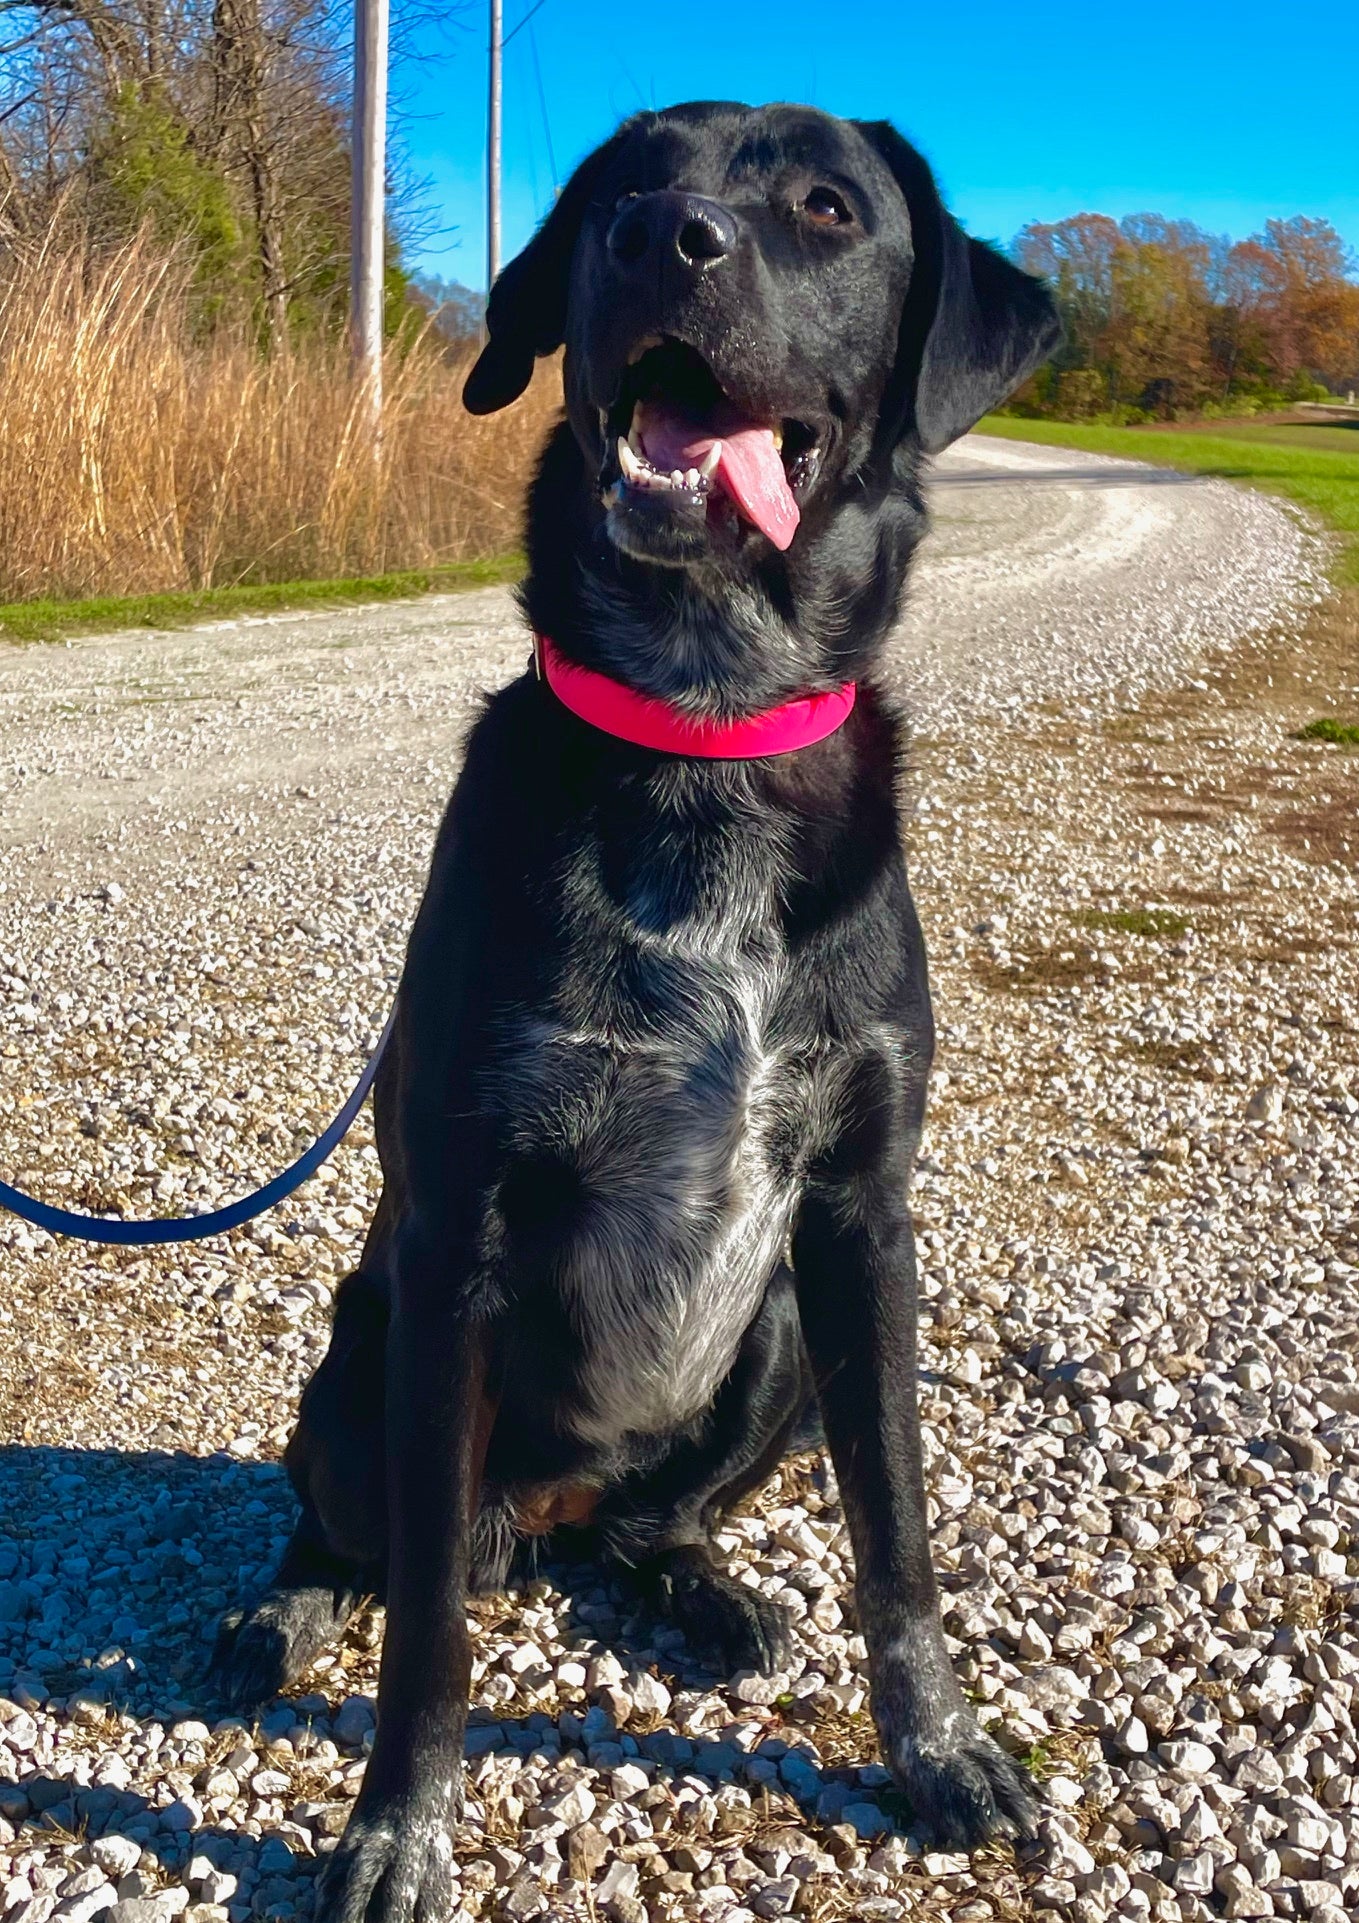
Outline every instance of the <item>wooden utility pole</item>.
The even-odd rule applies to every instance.
[[[502,64],[503,30],[503,0],[490,0],[489,92],[488,97],[487,259],[488,277],[488,293],[500,270],[501,246]]]
[[[380,428],[382,403],[382,339],[383,323],[385,151],[389,25],[388,0],[355,0],[352,146],[351,267],[351,322],[355,372],[366,388],[375,438]]]

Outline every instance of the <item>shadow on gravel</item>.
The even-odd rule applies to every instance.
[[[203,1687],[218,1619],[225,1609],[250,1601],[268,1586],[296,1517],[296,1505],[282,1464],[158,1451],[139,1452],[0,1446],[0,1693],[76,1711],[94,1723],[101,1703],[145,1721],[221,1716],[222,1707]],[[711,1681],[713,1673],[689,1659],[680,1634],[657,1620],[614,1574],[589,1559],[589,1537],[582,1537],[582,1554],[538,1558],[533,1542],[511,1577],[517,1592],[542,1576],[569,1599],[570,1629],[595,1637],[626,1665],[656,1663],[685,1682]],[[520,1603],[514,1594],[476,1599],[472,1607],[483,1620],[512,1623]]]
[[[95,1860],[122,1898],[150,1897],[164,1904],[166,1890],[189,1885],[195,1901],[225,1905],[229,1923],[284,1923],[313,1911],[312,1885],[348,1816],[357,1785],[352,1779],[342,1788],[328,1784],[324,1758],[309,1772],[306,1745],[297,1744],[297,1761],[285,1761],[291,1787],[269,1786],[283,1813],[279,1819],[258,1818],[249,1828],[225,1826],[206,1816],[194,1788],[167,1802],[107,1783],[80,1785],[71,1778],[37,1772],[16,1784],[0,1779],[0,1809],[16,1830],[15,1849],[79,1841],[85,1846],[76,1861]],[[657,1780],[680,1774],[717,1786],[735,1781],[792,1793],[809,1817],[823,1823],[839,1822],[848,1808],[861,1835],[872,1838],[900,1829],[917,1853],[927,1845],[909,1826],[909,1812],[883,1769],[816,1765],[794,1745],[772,1739],[745,1756],[718,1743],[693,1744],[663,1728],[635,1740],[620,1761],[636,1761]],[[486,1731],[469,1730],[468,1756],[538,1752],[548,1768],[560,1752],[529,1717],[503,1721],[496,1744],[479,1740]],[[464,1817],[471,1854],[484,1852],[498,1833],[498,1809],[469,1782]],[[256,1771],[278,1771],[278,1750],[261,1756],[270,1735],[282,1733],[276,1718],[265,1718],[260,1728],[241,1735],[240,1743],[254,1746]],[[178,1780],[210,1773],[205,1757],[224,1749],[218,1737],[186,1751]],[[147,1906],[148,1923],[166,1923],[174,1910]],[[223,1760],[243,1767],[229,1751]]]
[[[175,1453],[0,1447],[0,1695],[16,1702],[22,1718],[47,1711],[63,1718],[55,1757],[33,1729],[14,1781],[0,1781],[0,1816],[35,1838],[125,1836],[173,1875],[200,1854],[238,1874],[245,1849],[263,1892],[270,1878],[295,1876],[308,1859],[304,1842],[296,1858],[287,1838],[214,1828],[193,1784],[208,1756],[186,1756],[171,1805],[154,1808],[115,1751],[126,1736],[107,1716],[112,1710],[165,1730],[189,1718],[217,1726],[223,1711],[200,1687],[221,1610],[259,1591],[273,1571],[294,1517],[294,1502],[281,1465]],[[820,1768],[790,1740],[769,1742],[751,1756],[715,1739],[687,1739],[662,1717],[646,1733],[617,1732],[604,1710],[583,1705],[566,1714],[473,1711],[468,1756],[570,1746],[603,1768],[636,1758],[653,1771],[780,1785],[832,1821],[846,1801],[863,1802],[865,1784],[856,1769]],[[683,1686],[713,1687],[714,1673],[691,1659],[678,1633],[656,1621],[598,1565],[552,1560],[541,1571],[570,1596],[570,1627],[598,1640],[627,1670],[654,1667]],[[295,1804],[333,1802],[338,1820],[345,1791],[323,1785],[336,1753],[319,1773],[306,1770],[306,1753],[327,1736],[339,1743],[339,1767],[359,1761],[372,1711],[361,1699],[340,1726],[324,1697],[294,1694],[240,1720],[240,1734],[214,1727],[207,1750],[214,1761],[239,1741],[262,1751],[271,1739],[288,1738],[298,1759],[298,1779],[280,1794],[285,1814]],[[512,1625],[521,1604],[514,1596],[477,1603],[483,1622]]]
[[[125,1452],[15,1446],[0,1448],[0,1695],[20,1688],[43,1701],[86,1695],[142,1718],[171,1719],[198,1711],[195,1693],[217,1616],[234,1600],[264,1584],[293,1525],[294,1503],[282,1465],[164,1451]]]
[[[1140,468],[1130,463],[1126,472],[1071,468],[1007,470],[970,473],[939,473],[931,476],[927,484],[930,489],[1046,484],[1095,488],[1198,485],[1211,476],[1203,473],[1188,473],[1152,467]],[[1225,477],[1234,471],[1225,468],[1218,471]]]
[[[110,1838],[98,1860],[124,1896],[142,1895],[184,1874],[198,1856],[238,1880],[227,1901],[259,1915],[291,1916],[308,1907],[303,1881],[317,1865],[283,1838],[214,1827],[189,1787],[162,1808],[135,1786],[135,1770],[120,1753],[127,1734],[108,1717],[110,1710],[135,1716],[145,1738],[201,1710],[195,1694],[216,1616],[238,1589],[263,1580],[291,1525],[293,1502],[281,1466],[175,1453],[0,1447],[0,1695],[19,1705],[17,1719],[6,1705],[7,1737],[20,1754],[11,1780],[0,1780],[0,1816],[17,1831],[13,1846]],[[62,1715],[55,1754],[28,1713]],[[198,1768],[188,1755],[175,1787],[188,1784]]]
[[[18,1695],[32,1706],[54,1704],[94,1723],[101,1704],[146,1721],[221,1716],[222,1708],[202,1684],[222,1611],[252,1599],[268,1585],[295,1519],[296,1505],[282,1464],[156,1451],[137,1453],[0,1446],[0,1696]],[[571,1628],[595,1637],[626,1665],[655,1663],[695,1681],[712,1675],[686,1659],[681,1636],[655,1620],[616,1578],[583,1556],[528,1561],[513,1572],[516,1589],[545,1576],[570,1599]],[[520,1603],[512,1596],[479,1598],[473,1606],[482,1619],[512,1622]]]

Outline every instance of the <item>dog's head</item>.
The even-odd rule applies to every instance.
[[[672,605],[682,574],[709,597],[747,588],[790,606],[850,547],[865,547],[864,513],[889,514],[892,495],[911,496],[918,457],[941,450],[1008,394],[1053,347],[1058,331],[1051,300],[1039,284],[961,230],[943,208],[927,164],[889,124],[844,122],[807,107],[697,103],[634,117],[580,166],[533,240],[497,279],[488,308],[489,340],[466,382],[465,403],[476,414],[505,407],[527,387],[535,359],[565,345],[565,390],[580,493],[600,554],[634,598],[652,585]]]

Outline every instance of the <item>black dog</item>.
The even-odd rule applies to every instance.
[[[516,1541],[585,1520],[688,1632],[733,1665],[780,1666],[790,1640],[783,1612],[715,1570],[706,1544],[715,1520],[765,1479],[814,1403],[820,1409],[854,1544],[859,1609],[883,1751],[926,1828],[955,1848],[1033,1828],[1028,1778],[974,1723],[945,1656],[928,1548],[915,1386],[915,1278],[907,1186],[923,1113],[933,1037],[922,939],[907,887],[895,794],[900,734],[871,677],[924,525],[919,469],[1017,384],[1056,343],[1054,312],[1041,287],[962,232],[943,210],[926,164],[888,125],[843,123],[809,109],[717,103],[637,116],[582,165],[533,241],[498,279],[465,402],[477,414],[507,406],[564,341],[567,419],[549,442],[530,501],[525,612],[564,657],[692,719],[727,722],[858,682],[858,701],[842,727],[797,752],[734,760],[658,751],[589,726],[532,672],[492,698],[471,737],[413,934],[375,1111],[386,1185],[359,1270],[339,1292],[331,1350],[306,1392],[288,1461],[303,1513],[272,1593],[222,1633],[217,1680],[240,1703],[275,1691],[304,1668],[368,1589],[388,1600],[376,1743],[356,1809],[323,1879],[322,1913],[340,1923],[436,1919],[445,1900],[470,1675],[468,1589],[503,1582]]]

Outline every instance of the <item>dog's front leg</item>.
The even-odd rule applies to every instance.
[[[868,1649],[873,1710],[885,1758],[910,1799],[921,1824],[946,1848],[973,1848],[994,1834],[1031,1835],[1037,1808],[1028,1775],[982,1731],[960,1692],[944,1642],[929,1551],[916,1386],[916,1277],[912,1228],[905,1199],[910,1157],[903,1146],[876,1144],[865,1157],[861,1143],[845,1143],[808,1190],[794,1241],[794,1260],[803,1328],[855,1555],[857,1612]]]
[[[387,1346],[387,1446],[390,1543],[387,1607],[375,1743],[355,1809],[321,1879],[317,1912],[322,1923],[441,1923],[451,1910],[452,1827],[461,1814],[463,1749],[471,1667],[471,1648],[465,1612],[471,1540],[493,1410],[488,1393],[485,1338],[451,1285],[448,1258],[409,1249],[400,1260]]]

